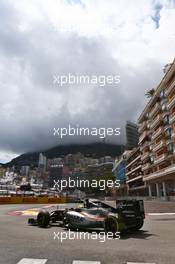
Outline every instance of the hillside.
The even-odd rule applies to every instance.
[[[123,146],[119,145],[103,143],[94,143],[90,144],[81,144],[69,145],[57,146],[53,148],[43,151],[42,152],[46,157],[50,159],[58,157],[69,154],[74,154],[78,152],[80,152],[86,156],[91,156],[99,158],[100,157],[104,156],[109,155],[113,157],[119,156],[121,154],[121,150],[123,150]],[[8,163],[5,164],[5,167],[10,166],[14,166],[18,167],[26,165],[29,165],[34,167],[37,166],[38,162],[39,152],[35,152],[31,153],[26,153],[19,156],[15,158]]]

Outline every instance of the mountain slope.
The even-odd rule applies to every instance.
[[[42,152],[46,157],[50,159],[58,157],[69,154],[74,154],[78,152],[80,152],[86,156],[100,157],[109,155],[113,157],[119,156],[123,150],[124,146],[112,144],[102,143],[93,143],[91,144],[84,144],[67,145],[57,146]],[[19,156],[15,158],[11,161],[10,162],[5,164],[6,168],[8,166],[13,166],[13,165],[18,167],[26,165],[29,165],[34,167],[37,166],[38,162],[39,154],[41,152],[34,152],[32,153],[26,153]]]

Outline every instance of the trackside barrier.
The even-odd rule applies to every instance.
[[[11,197],[0,197],[0,204],[10,204],[11,202]]]
[[[37,204],[54,203],[65,203],[69,201],[64,197],[0,197],[0,204]]]

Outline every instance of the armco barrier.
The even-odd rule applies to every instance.
[[[54,203],[65,203],[67,202],[66,198],[62,197],[0,197],[0,204],[37,204]]]
[[[57,198],[53,197],[49,197],[48,199],[48,203],[66,203],[66,198],[62,197]]]
[[[11,197],[0,197],[0,204],[10,204],[11,202]]]

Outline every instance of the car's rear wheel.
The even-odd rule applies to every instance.
[[[142,218],[141,220],[139,220],[135,227],[132,228],[133,231],[137,231],[141,229],[143,227],[144,221]]]
[[[112,232],[114,237],[118,234],[116,233],[119,232],[119,226],[118,219],[114,216],[107,216],[107,218],[105,220],[104,224],[105,232],[107,233]]]
[[[49,212],[45,211],[41,211],[41,213],[40,211],[37,217],[37,222],[39,227],[47,227],[49,225],[50,221],[50,216]]]

